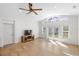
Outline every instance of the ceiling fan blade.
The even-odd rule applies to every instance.
[[[38,15],[33,9],[32,11],[37,15]]]
[[[29,9],[23,8],[19,8],[20,10],[29,11],[27,14],[31,13],[32,12],[37,15],[39,15],[34,11],[41,11],[42,9],[41,8],[35,9],[34,10],[32,6],[34,5],[32,3],[28,3],[28,5]]]
[[[27,14],[31,13],[33,11],[29,11]]]
[[[29,11],[31,11],[23,8],[18,8],[21,10]]]
[[[27,9],[21,8],[18,9],[22,10],[26,10]]]
[[[38,11],[43,9],[32,9]]]

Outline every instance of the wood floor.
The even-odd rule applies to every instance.
[[[34,40],[29,42],[23,43],[19,43],[4,47],[5,48],[0,48],[0,55],[3,56],[79,56],[79,47],[74,45],[69,45],[63,44],[60,42],[50,40],[40,39],[36,39]]]

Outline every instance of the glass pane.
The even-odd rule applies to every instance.
[[[68,31],[68,26],[64,26],[63,29],[63,31]]]
[[[63,38],[68,38],[68,32],[63,32]]]
[[[54,36],[57,37],[58,37],[58,27],[54,28]]]
[[[68,38],[69,27],[67,26],[63,26],[63,38]]]
[[[50,33],[48,33],[50,37],[52,36],[53,32],[52,31],[52,27],[49,27],[49,31],[48,32]]]

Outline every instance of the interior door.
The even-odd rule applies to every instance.
[[[3,24],[3,28],[4,32],[3,30],[4,35],[3,33],[4,39],[3,43],[4,41],[4,45],[11,44],[14,42],[14,38],[13,40],[14,36],[14,29],[13,31],[14,27],[13,24],[5,23]]]

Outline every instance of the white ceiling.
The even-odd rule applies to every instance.
[[[36,8],[41,8],[44,10],[37,13],[40,14],[36,16],[38,17],[42,17],[43,18],[53,15],[70,15],[79,14],[79,4],[77,3],[78,4],[74,3],[33,3],[35,9]],[[23,8],[27,7],[28,9],[27,4],[28,3],[0,3],[0,16],[1,18],[6,17],[10,17],[14,18],[20,16],[24,16],[22,17],[26,16],[25,17],[29,16],[27,17],[34,16],[36,17],[33,13],[29,14],[29,15],[24,12],[22,12],[18,9],[22,7]],[[73,8],[73,6],[76,6],[76,8]]]
[[[37,8],[43,8],[43,14],[46,13],[50,14],[48,13],[57,14],[79,14],[79,4],[77,3],[78,4],[74,3],[37,3],[33,4],[35,8],[39,7]],[[27,7],[28,9],[27,4],[19,4],[18,7]],[[76,8],[73,8],[73,6],[76,6]]]

